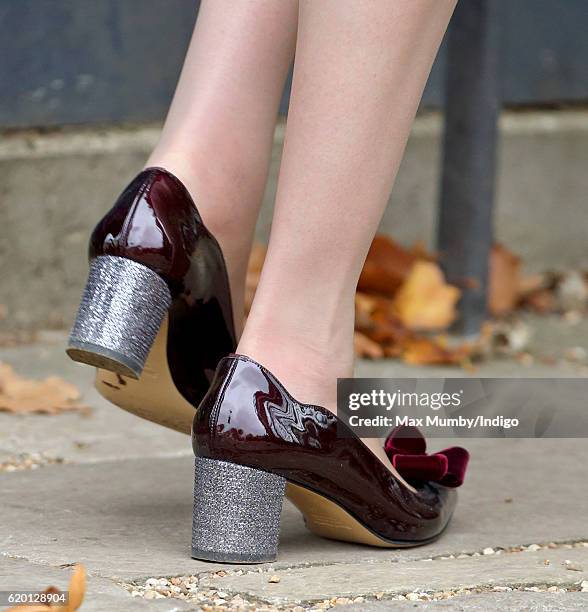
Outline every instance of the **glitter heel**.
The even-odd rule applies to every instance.
[[[220,460],[196,457],[195,464],[194,506],[192,540],[192,557],[201,560],[231,563],[259,563],[273,561],[277,556],[280,517],[285,488],[285,479],[275,474]]]
[[[67,352],[73,360],[136,379],[140,376],[148,354],[171,303],[171,296],[166,282],[155,272],[143,265],[125,258],[107,255],[96,257],[91,263],[89,276],[74,325],[70,335]]]

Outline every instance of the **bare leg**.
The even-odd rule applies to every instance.
[[[392,2],[369,0],[300,0],[299,26],[292,99],[270,243],[258,290],[238,350],[268,366],[301,401],[318,403],[336,412],[336,378],[352,376],[353,362],[354,293],[360,272],[390,193],[426,79],[457,0],[396,0]],[[381,445],[366,441],[387,463]]]
[[[253,233],[266,181],[276,117],[283,86],[294,51],[298,13],[298,0],[203,0],[196,26],[177,89],[159,142],[147,164],[161,166],[174,173],[184,182],[194,198],[206,225],[219,240],[227,261],[232,290],[237,326],[241,327],[245,273]]]

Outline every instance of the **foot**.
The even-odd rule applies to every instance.
[[[337,415],[337,378],[353,378],[353,351],[352,342],[347,341],[348,334],[336,334],[327,343],[315,337],[305,337],[304,331],[299,329],[288,332],[276,322],[267,321],[257,334],[257,322],[250,317],[237,349],[237,354],[248,356],[264,366],[274,373],[298,401],[307,404],[319,405]],[[361,438],[362,441],[394,475],[412,490],[392,465],[384,450],[384,441],[376,438]],[[342,325],[337,329],[341,330],[346,328]]]
[[[275,374],[248,357],[234,354],[219,361],[213,384],[199,408],[193,427],[193,447],[196,457],[196,481],[194,514],[193,555],[204,560],[257,562],[261,552],[265,558],[275,558],[279,530],[278,519],[285,483],[287,496],[303,514],[308,528],[316,534],[329,538],[384,547],[411,546],[428,543],[440,535],[449,521],[456,503],[456,495],[447,485],[424,479],[408,490],[352,432],[324,407],[300,404]]]

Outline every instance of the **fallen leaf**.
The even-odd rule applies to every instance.
[[[0,347],[13,347],[35,343],[38,339],[38,335],[36,331],[22,330],[12,330],[12,331],[0,333]]]
[[[558,311],[559,307],[557,302],[556,289],[558,284],[562,278],[560,273],[552,272],[545,272],[545,273],[528,276],[521,279],[519,287],[519,292],[518,307],[529,309],[540,314],[545,314]]]
[[[500,244],[494,244],[490,253],[489,270],[488,307],[490,313],[495,316],[502,316],[514,310],[518,302],[521,282],[520,277],[520,271],[521,263],[520,259]]]
[[[433,338],[419,335],[405,327],[394,312],[394,301],[385,297],[356,293],[356,328],[355,343],[356,355],[360,357],[375,358],[387,357],[407,359],[409,361],[418,361],[421,365],[447,363],[460,363],[464,365],[464,358],[470,353],[470,346],[466,349],[460,347],[448,348],[447,343],[439,337]]]
[[[385,357],[394,359],[401,358],[403,350],[402,344],[389,343],[384,345],[384,353]]]
[[[523,277],[520,281],[518,290],[520,299],[524,299],[528,295],[546,288],[548,288],[549,281],[546,274],[534,274],[534,275]]]
[[[79,402],[80,398],[80,392],[75,386],[58,377],[49,377],[43,380],[26,379],[17,375],[9,364],[0,362],[0,411],[6,411],[16,413],[35,413],[56,414],[66,411],[85,411],[89,409]]]
[[[266,247],[259,243],[255,243],[252,248],[249,259],[246,278],[245,293],[245,313],[248,314],[252,306],[253,300],[259,281],[264,262],[267,249]]]
[[[375,359],[384,358],[384,350],[378,343],[372,340],[362,333],[357,331],[354,333],[354,347],[356,356],[362,358]]]
[[[399,289],[394,299],[393,308],[400,320],[408,329],[419,330],[433,330],[444,329],[454,321],[457,315],[455,308],[461,292],[457,288],[446,283],[442,272],[438,265],[433,262],[419,261],[414,264],[408,277]]]
[[[60,605],[56,604],[50,605],[32,605],[16,606],[8,609],[6,612],[54,612],[73,612],[81,606],[84,598],[86,587],[86,572],[82,565],[76,564],[70,581],[68,590],[69,594],[67,605]],[[62,593],[57,588],[50,586],[42,593],[59,595]]]
[[[363,303],[364,314],[364,318],[369,316],[369,320],[367,324],[362,324],[358,322],[356,326],[358,330],[364,332],[367,337],[385,347],[392,345],[398,345],[406,338],[412,335],[411,331],[406,329],[398,317],[394,312],[394,304],[391,299],[380,296],[365,296],[358,302]]]
[[[380,293],[386,295],[392,296],[408,276],[413,265],[417,260],[417,255],[405,249],[386,236],[377,234],[371,245],[359,280],[358,287],[359,291]]]
[[[450,348],[446,346],[438,339],[422,337],[415,337],[405,343],[402,358],[405,363],[413,365],[441,365],[460,364],[464,363],[471,353],[471,347],[465,344],[455,347]]]
[[[553,291],[546,288],[544,289],[540,289],[527,295],[522,302],[521,305],[526,307],[540,314],[546,314],[554,312],[557,310],[557,301]]]
[[[375,297],[357,291],[355,297],[355,330],[368,330],[373,329],[374,325],[373,319],[373,315],[377,306],[377,302]]]
[[[74,568],[74,572],[70,580],[69,587],[69,598],[68,609],[72,612],[80,607],[83,601],[86,589],[86,573],[84,567],[78,563]]]
[[[417,241],[408,252],[416,259],[430,261],[438,261],[438,253],[432,253],[426,248],[425,244],[421,241]]]
[[[480,283],[475,279],[466,279],[457,287],[447,283],[434,255],[428,253],[421,244],[406,250],[386,236],[378,235],[373,241],[362,272],[355,298],[355,354],[360,357],[378,359],[383,357],[398,358],[415,365],[444,364],[457,364],[470,371],[474,370],[473,362],[499,354],[506,354],[524,363],[533,358],[525,349],[529,340],[529,328],[520,322],[503,320],[484,323],[477,340],[452,346],[444,337],[426,335],[426,332],[445,330],[457,318],[456,305],[461,294],[460,288],[476,289]],[[564,304],[585,305],[584,291],[588,292],[588,273],[567,275],[551,272],[520,278],[520,260],[502,245],[496,244],[492,250],[490,265],[489,307],[493,313],[504,315],[520,305],[541,313],[553,312],[561,308],[556,299],[563,297]],[[249,312],[260,277],[267,249],[257,243],[253,248],[249,261],[246,290],[246,307]],[[572,323],[572,314],[581,317],[584,311],[579,309],[565,313]]]
[[[260,273],[262,269],[264,263],[267,250],[266,246],[260,243],[255,243],[252,247],[248,263],[248,271],[256,273]]]

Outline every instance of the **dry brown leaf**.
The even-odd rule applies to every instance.
[[[495,316],[502,316],[509,313],[515,308],[519,299],[521,284],[520,274],[521,260],[502,245],[496,243],[492,248],[490,256],[489,271],[488,308],[490,313]]]
[[[519,299],[524,299],[525,297],[543,289],[548,288],[549,279],[547,278],[545,274],[534,274],[534,275],[522,277],[520,281],[518,289]]]
[[[369,250],[358,284],[358,290],[365,292],[374,292],[392,296],[409,274],[412,267],[416,260],[417,256],[400,246],[387,236],[377,235],[374,239]]]
[[[266,246],[260,243],[255,243],[252,248],[249,259],[248,264],[248,271],[256,273],[260,273],[262,269],[264,263],[267,250]]]
[[[83,601],[86,589],[86,573],[83,565],[77,564],[74,568],[74,572],[70,580],[68,591],[69,595],[67,605],[32,605],[16,606],[8,609],[6,612],[66,612],[75,612],[81,605]],[[46,589],[42,593],[51,594],[61,594],[59,590],[51,586]]]
[[[361,314],[361,318],[365,319],[363,323],[356,321],[356,328],[361,331],[372,340],[383,346],[401,343],[403,339],[413,333],[405,328],[394,311],[392,300],[381,296],[358,294],[360,296],[356,303],[356,312],[359,308]]]
[[[396,344],[390,343],[392,344],[384,344],[384,353],[385,357],[396,359],[401,358],[403,352],[403,348],[402,344]]]
[[[75,386],[58,377],[49,377],[43,380],[34,380],[21,377],[15,373],[12,367],[8,364],[0,362],[0,411],[6,411],[16,413],[37,413],[56,414],[66,411],[87,410],[87,407],[80,403],[80,392]]]
[[[378,358],[385,357],[402,358],[408,361],[422,365],[433,364],[451,364],[458,363],[464,366],[466,358],[470,355],[470,347],[462,346],[449,349],[440,337],[433,338],[420,336],[405,327],[394,313],[393,301],[383,297],[358,294],[359,298],[356,303],[356,309],[363,313],[363,317],[369,317],[369,326],[362,332],[356,332],[356,353],[358,357]]]
[[[444,329],[454,321],[457,313],[455,308],[461,292],[455,287],[447,284],[439,266],[433,262],[419,261],[414,264],[408,277],[397,293],[394,300],[394,311],[404,326],[414,330],[431,330]]]
[[[78,609],[82,604],[86,590],[86,574],[85,569],[81,564],[77,564],[74,568],[74,571],[69,584],[69,595],[68,610],[72,612]]]
[[[432,253],[427,249],[425,244],[421,241],[417,241],[412,247],[409,252],[415,257],[415,259],[430,261],[435,261],[439,258],[437,253]]]
[[[471,347],[465,344],[455,347],[448,348],[443,341],[437,338],[415,337],[406,342],[403,347],[402,358],[407,364],[418,365],[464,364],[471,354]]]
[[[259,243],[255,243],[252,248],[249,259],[246,278],[245,295],[245,313],[248,314],[250,310],[259,281],[267,249],[266,247]]]
[[[402,345],[404,341],[413,337],[413,332],[405,328],[397,317],[379,310],[374,316],[375,327],[366,333],[370,338],[386,347],[394,345]]]
[[[556,292],[556,288],[560,279],[560,275],[552,272],[550,273],[537,274],[522,278],[519,286],[518,307],[528,308],[540,314],[545,314],[557,311],[558,307]]]
[[[11,347],[15,347],[27,344],[31,344],[38,341],[38,332],[27,330],[12,330],[5,332],[0,332],[0,347],[6,348]]]
[[[355,299],[355,330],[371,330],[374,326],[373,316],[377,306],[377,297],[360,292],[356,292]]]
[[[477,342],[451,346],[441,337],[430,337],[416,332],[446,329],[457,318],[456,305],[461,294],[460,289],[447,283],[434,257],[419,245],[410,250],[404,249],[387,237],[380,235],[373,240],[355,297],[355,352],[358,357],[374,359],[385,357],[400,358],[412,365],[457,364],[467,369],[473,369],[471,360],[482,358],[496,351],[497,331],[488,332],[486,325]],[[547,274],[520,279],[520,260],[501,245],[494,245],[491,258],[490,307],[494,314],[503,314],[515,308],[517,304],[527,305],[540,312],[547,312],[555,308],[557,282]],[[266,254],[266,248],[257,243],[253,248],[249,262],[247,280],[247,312],[251,305]],[[474,288],[478,285],[474,278],[464,283],[464,287]]]
[[[554,293],[551,289],[544,288],[527,295],[521,304],[540,314],[548,314],[557,310],[557,302]]]
[[[361,358],[376,359],[384,358],[384,351],[382,347],[362,333],[356,331],[354,335],[354,347],[356,356]]]

